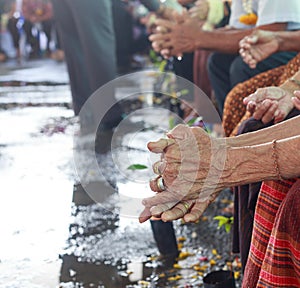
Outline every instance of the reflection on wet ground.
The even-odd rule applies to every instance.
[[[231,192],[225,191],[215,205],[211,206],[198,224],[185,224],[179,221],[174,223],[179,246],[182,252],[178,266],[165,269],[160,267],[156,257],[158,254],[149,223],[139,224],[136,217],[142,208],[140,199],[151,194],[148,187],[148,179],[153,175],[150,166],[156,159],[149,157],[145,144],[150,140],[159,138],[168,128],[169,123],[168,118],[158,106],[153,110],[145,110],[144,114],[134,113],[123,123],[124,127],[115,133],[113,153],[96,156],[102,175],[88,169],[91,151],[90,139],[83,144],[79,158],[85,171],[88,184],[80,182],[75,170],[73,151],[74,147],[73,136],[78,130],[78,124],[70,107],[70,93],[64,65],[47,62],[41,69],[38,63],[20,70],[7,67],[0,74],[0,127],[1,208],[0,213],[1,230],[0,247],[0,288],[106,287],[111,288],[134,287],[201,287],[203,275],[211,269],[222,268],[228,257],[228,235],[217,229],[217,223],[211,219],[220,213],[230,200]],[[138,162],[150,167],[144,171],[129,171],[127,167]],[[135,99],[126,109],[142,106],[140,100]],[[87,184],[89,193],[86,193]]]

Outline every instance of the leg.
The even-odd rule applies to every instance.
[[[12,37],[14,47],[18,50],[19,48],[19,44],[20,38],[19,31],[17,27],[17,25],[18,19],[17,19],[13,17],[9,19],[7,24],[7,28],[10,33]]]
[[[88,77],[88,82],[90,87],[91,93],[93,93],[108,82],[116,78],[116,58],[115,39],[112,18],[112,6],[110,0],[89,0],[88,5],[86,1],[79,0],[66,0],[71,8],[75,23],[83,53],[83,59]],[[101,117],[101,122],[103,127],[112,127],[117,125],[121,119],[121,111],[120,106],[115,104],[114,89],[109,88],[104,94],[103,90],[97,91],[93,98],[93,103],[87,103],[87,109],[91,114],[94,119],[96,125],[98,125]]]
[[[230,68],[230,83],[232,88],[239,83],[243,82],[249,79],[258,74],[277,67],[286,64],[290,60],[296,56],[296,53],[292,52],[279,52],[281,53],[276,53],[259,63],[255,69],[251,69],[242,59],[240,56],[236,57],[232,64]]]
[[[46,46],[47,52],[50,52],[50,46],[52,30],[53,24],[53,20],[46,20],[48,21],[43,21],[42,24],[42,28],[46,36],[47,40],[47,48]]]
[[[33,56],[38,56],[40,51],[40,48],[39,39],[33,35],[32,31],[33,25],[30,21],[26,20],[25,19],[23,26],[24,32],[25,30],[26,38],[26,42],[30,45],[31,49],[31,50],[30,54]]]
[[[209,56],[207,66],[208,64],[208,73],[211,85],[214,91],[220,115],[224,114],[223,113],[223,107],[226,95],[228,94],[231,89],[230,78],[230,67],[232,63],[237,56],[232,54],[213,53]]]
[[[116,77],[116,67],[115,40],[112,19],[112,9],[110,0],[89,0],[88,2],[80,0],[68,0],[69,5],[72,10],[76,27],[84,55],[84,60],[86,64],[90,86],[93,92],[97,90],[100,87]],[[89,14],[89,18],[85,16]]]
[[[159,251],[161,255],[161,259],[166,261],[165,262],[164,264],[170,264],[172,265],[178,256],[179,252],[178,253],[177,241],[175,235],[175,233],[172,222],[164,222],[160,220],[152,220],[150,221],[153,234],[155,240]]]
[[[87,70],[84,61],[83,54],[83,50],[78,33],[76,28],[76,24],[72,12],[70,5],[67,0],[53,0],[54,13],[60,40],[61,38],[62,45],[65,52],[65,56],[69,75],[72,94],[73,106],[74,111],[76,116],[77,115],[85,102],[90,95],[92,91],[90,87],[89,82]]]

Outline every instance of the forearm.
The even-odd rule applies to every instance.
[[[258,29],[272,31],[284,31],[286,28],[286,23],[275,23],[273,24],[264,25],[251,29],[233,29],[229,27],[216,29],[210,32],[204,31],[199,31],[197,36],[195,37],[196,45],[198,49],[205,49],[222,52],[223,53],[238,53],[239,49],[239,41],[245,37],[251,34],[254,30]]]
[[[295,90],[300,90],[300,69],[298,72],[293,75],[293,76],[289,78],[281,85],[279,86],[283,89],[288,92],[291,96],[291,97],[295,96],[293,94]]]
[[[262,144],[268,142],[270,142],[275,139],[278,140],[293,136],[300,135],[300,115],[291,119],[286,120],[270,127],[250,133],[242,134],[238,136],[234,137],[226,138],[226,143],[228,147],[239,147],[255,145]],[[293,127],[293,129],[290,128]]]
[[[246,30],[242,30],[230,29],[224,28],[226,29],[216,29],[212,31],[203,31],[199,29],[198,35],[195,36],[195,44],[197,49],[204,49],[216,51],[224,53],[238,53],[239,47],[239,41],[243,38],[251,33],[253,29]]]
[[[300,159],[300,155],[299,151],[300,145],[300,135],[299,135],[276,141],[276,144],[272,141],[264,144],[240,147],[229,148],[227,152],[227,157],[224,170],[220,182],[223,187],[228,187],[247,184],[267,180],[278,180],[282,178],[287,179],[298,177],[300,174],[300,167],[299,163]]]
[[[279,44],[279,51],[299,51],[300,43],[300,30],[296,31],[280,31],[275,33],[275,36]]]

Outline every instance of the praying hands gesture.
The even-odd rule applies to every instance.
[[[254,69],[259,62],[265,59],[271,55],[279,50],[279,40],[275,33],[271,31],[257,30],[250,35],[245,37],[241,40],[239,44],[240,48],[239,52],[245,63],[247,63],[250,67]]]
[[[156,142],[150,142],[148,145],[149,150],[155,153],[161,153],[161,160],[153,165],[153,172],[159,176],[150,182],[150,186],[153,191],[158,192],[156,196],[143,200],[145,209],[140,216],[140,222],[144,222],[152,216],[160,217],[165,221],[169,221],[181,218],[188,222],[197,221],[207,207],[217,196],[222,187],[218,187],[218,179],[223,172],[226,155],[226,146],[224,140],[211,138],[202,128],[193,128],[183,125],[178,125],[167,134],[168,139],[161,139]]]
[[[185,52],[191,52],[196,50],[196,39],[195,35],[199,32],[200,28],[199,22],[193,18],[189,17],[188,13],[185,11],[181,14],[174,14],[173,20],[168,20],[158,19],[156,22],[156,33],[152,34],[149,38],[152,43],[152,47],[156,52],[160,52],[166,59],[172,56],[181,56]]]

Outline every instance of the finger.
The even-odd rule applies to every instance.
[[[171,30],[172,30],[173,26],[174,28],[175,23],[168,20],[162,19],[157,19],[155,22],[156,25],[159,26],[165,27],[166,29]]]
[[[183,218],[185,222],[194,222],[198,221],[205,211],[208,206],[208,203],[206,202],[198,202],[191,208],[190,212],[186,214]]]
[[[249,61],[248,65],[251,69],[255,69],[257,65],[257,61],[254,59],[253,59]]]
[[[300,90],[296,90],[295,92],[294,90],[294,95],[298,98],[300,99]]]
[[[160,51],[161,55],[165,58],[163,59],[169,59],[172,55],[170,49],[167,49],[165,48]]]
[[[287,115],[287,113],[286,113],[282,110],[279,108],[275,111],[274,116],[274,122],[275,124],[280,122],[284,120]]]
[[[161,218],[161,214],[166,211],[170,209],[175,206],[178,202],[178,201],[174,202],[170,202],[151,207],[150,209],[150,213],[153,215],[158,216],[158,214]]]
[[[193,201],[184,201],[179,203],[171,209],[167,211],[162,213],[161,216],[162,221],[166,222],[176,220],[181,218],[188,212],[190,208],[193,204]]]
[[[160,192],[165,191],[166,188],[162,177],[160,176],[154,179],[150,180],[149,185],[150,185],[150,189],[155,192]]]
[[[166,148],[174,144],[176,140],[167,138],[168,139],[161,139],[155,142],[149,142],[147,145],[148,148],[151,152],[156,153],[163,153]]]
[[[271,106],[272,105],[272,101],[268,99],[266,99],[266,101],[265,99],[261,105],[257,105],[256,108],[255,112],[253,113],[253,117],[257,120],[261,120],[265,114]]]
[[[142,223],[143,223],[148,220],[152,217],[150,210],[150,208],[149,207],[145,207],[143,211],[140,213],[139,218],[139,222]]]
[[[168,184],[169,182],[170,179],[171,181],[175,179],[179,173],[179,170],[181,166],[180,163],[169,163],[167,162],[162,168],[164,169],[163,173],[164,179],[165,177]]]
[[[160,204],[168,203],[172,202],[176,202],[180,201],[182,196],[178,196],[176,193],[167,191],[166,191],[159,193],[152,197],[146,198],[142,200],[142,204],[147,207],[151,207],[156,206]]]
[[[297,97],[292,97],[292,99],[293,103],[298,110],[300,110],[300,94],[299,92],[299,96],[297,95],[296,94]]]
[[[153,33],[155,34],[151,34],[149,37],[149,40],[152,42],[160,42],[162,43],[168,40],[170,38],[166,35],[168,34],[157,33]]]
[[[152,41],[152,45],[153,49],[157,52],[160,52],[162,48],[163,42],[159,41],[154,41],[153,43]]]
[[[242,40],[243,41],[240,41],[239,45],[241,49],[248,50],[251,48],[251,44],[250,46],[248,42],[247,44],[247,42]]]
[[[250,103],[249,101],[246,107],[247,111],[248,111],[252,114],[253,114],[256,108],[256,103],[254,101],[250,101]]]
[[[276,101],[271,101],[271,106],[269,108],[263,116],[261,120],[264,124],[266,124],[270,122],[274,119],[274,114],[278,107],[278,103],[277,101],[275,102]]]
[[[157,26],[156,28],[156,32],[162,34],[164,34],[170,31],[164,26]]]
[[[242,48],[240,50],[239,48],[239,53],[242,57],[244,61],[245,54],[247,52]]]
[[[258,40],[258,36],[256,35],[251,35],[247,37],[246,37],[245,41],[250,44],[252,44],[252,45],[257,43]]]
[[[162,161],[158,161],[156,162],[152,165],[153,171],[154,173],[158,175],[162,175],[164,171],[166,166],[166,162]]]

